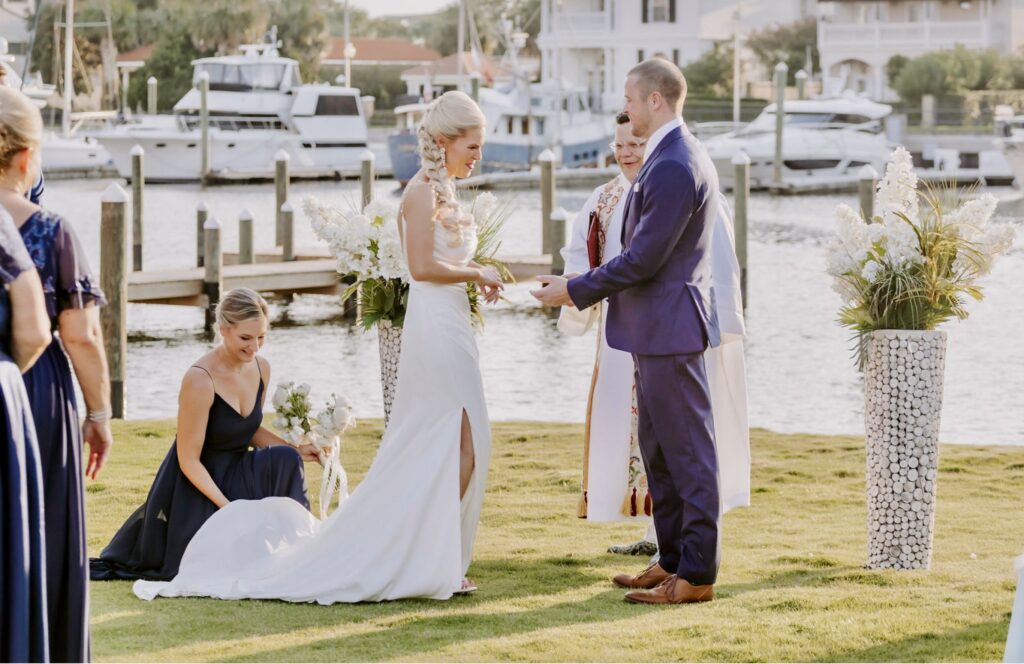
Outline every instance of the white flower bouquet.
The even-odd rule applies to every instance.
[[[910,155],[903,147],[894,150],[874,198],[874,218],[866,219],[847,204],[836,208],[837,232],[827,251],[827,271],[833,278],[833,286],[843,300],[839,322],[855,331],[858,338],[858,358],[863,361],[867,335],[874,330],[931,330],[951,318],[967,318],[966,299],[982,300],[983,294],[976,282],[991,271],[994,259],[1011,247],[1015,232],[1010,225],[990,222],[998,201],[989,193],[974,197],[950,187],[919,187]]]
[[[343,295],[346,299],[358,290],[360,301],[360,321],[366,330],[386,319],[397,327],[402,327],[408,296],[409,273],[402,249],[397,224],[397,212],[385,204],[375,201],[366,206],[362,212],[346,212],[337,206],[325,204],[312,197],[307,197],[303,204],[304,210],[309,217],[315,234],[328,244],[337,261],[337,271],[354,282]]]
[[[311,401],[308,396],[310,389],[307,384],[295,385],[291,382],[279,384],[272,401],[277,415],[273,425],[280,430],[284,439],[295,447],[308,443],[317,449],[320,464],[324,469],[320,493],[320,517],[326,517],[333,497],[337,492],[339,506],[348,496],[348,486],[347,475],[340,462],[340,437],[355,425],[351,402],[345,397],[333,394],[319,412],[313,415]]]

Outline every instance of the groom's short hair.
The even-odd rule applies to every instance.
[[[687,89],[685,78],[679,68],[673,63],[664,58],[656,56],[643,61],[629,71],[628,76],[633,76],[637,85],[647,97],[655,91],[660,93],[668,105],[674,109],[677,113],[681,112]]]

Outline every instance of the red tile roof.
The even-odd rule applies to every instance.
[[[468,76],[478,72],[486,82],[491,82],[500,77],[510,77],[514,74],[510,68],[496,62],[487,55],[479,55],[476,59],[471,52],[465,52],[461,54],[464,74]],[[458,72],[458,66],[460,54],[452,54],[429,64],[413,67],[403,72],[401,76],[456,76]]]
[[[441,56],[437,51],[417,45],[407,40],[398,38],[353,38],[352,42],[356,50],[356,60],[360,61],[399,62],[421,62],[438,60]],[[323,55],[323,60],[344,60],[345,39],[341,37],[330,37]]]
[[[148,44],[126,52],[120,53],[117,57],[117,62],[129,62],[144,61],[150,57],[154,49],[154,44]]]

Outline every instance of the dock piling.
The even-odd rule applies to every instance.
[[[147,110],[149,115],[156,115],[158,112],[158,79],[152,75],[147,81]]]
[[[733,212],[734,236],[736,254],[740,270],[740,279],[742,304],[745,310],[748,301],[747,286],[747,271],[748,216],[750,189],[750,158],[745,152],[740,151],[733,157],[732,162],[734,169],[734,184],[733,188],[734,200]]]
[[[873,220],[874,212],[874,194],[878,178],[878,172],[870,165],[865,165],[858,171],[858,184],[859,204],[860,210],[863,216],[869,223]]]
[[[239,216],[239,239],[238,264],[252,264],[254,260],[253,231],[253,214],[249,209],[245,208],[241,212]]]
[[[211,150],[209,130],[209,108],[208,103],[210,80],[210,76],[208,71],[204,70],[199,74],[200,92],[200,125],[201,139],[200,143],[201,151],[201,160],[200,179],[203,185],[205,186],[211,167]]]
[[[127,212],[128,194],[116,183],[111,183],[101,196],[101,226],[100,285],[108,300],[108,304],[101,319],[107,360],[111,383],[112,416],[121,420],[125,416],[126,402],[127,304],[128,300],[127,285]]]
[[[281,207],[288,200],[290,183],[289,166],[290,156],[284,149],[280,149],[275,155],[275,246],[283,246],[283,223],[281,215]]]
[[[799,100],[804,100],[807,98],[806,93],[806,88],[808,76],[807,72],[801,68],[795,73],[795,77],[797,90],[797,95]]]
[[[196,226],[197,250],[196,267],[204,267],[205,252],[204,226],[208,216],[208,208],[204,201],[200,201],[196,207]]]
[[[294,248],[294,211],[290,202],[286,201],[279,210],[282,221],[283,232],[282,259],[285,262],[295,261]]]
[[[204,263],[203,293],[206,298],[205,319],[204,328],[207,333],[213,332],[216,316],[216,307],[220,300],[222,287],[223,258],[221,248],[221,224],[216,216],[210,216],[204,224],[205,245],[204,250]]]
[[[774,81],[776,109],[775,114],[775,144],[772,182],[777,185],[782,185],[783,149],[783,136],[784,114],[785,94],[788,71],[788,67],[785,62],[779,62],[774,69]]]
[[[548,241],[551,247],[551,266],[552,274],[560,275],[564,273],[565,266],[564,259],[560,250],[565,244],[566,240],[566,224],[569,216],[566,210],[561,207],[557,207],[551,214],[550,219],[549,230],[550,236]]]
[[[554,169],[556,157],[553,151],[546,149],[538,157],[541,172],[540,181],[542,232],[542,254],[553,254],[553,249],[550,244],[550,218],[553,211],[556,194],[556,186]]]
[[[360,178],[362,207],[364,208],[373,200],[374,160],[374,153],[367,149],[362,152],[360,156],[361,164]]]
[[[132,267],[133,271],[143,271],[143,210],[144,172],[144,149],[136,143],[130,151],[132,166],[132,235],[133,255]]]

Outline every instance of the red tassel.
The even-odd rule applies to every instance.
[[[630,501],[630,516],[637,516],[637,493],[635,487],[632,491]]]
[[[651,516],[653,503],[651,496],[648,491],[645,496],[644,503],[644,514],[647,516]]]

